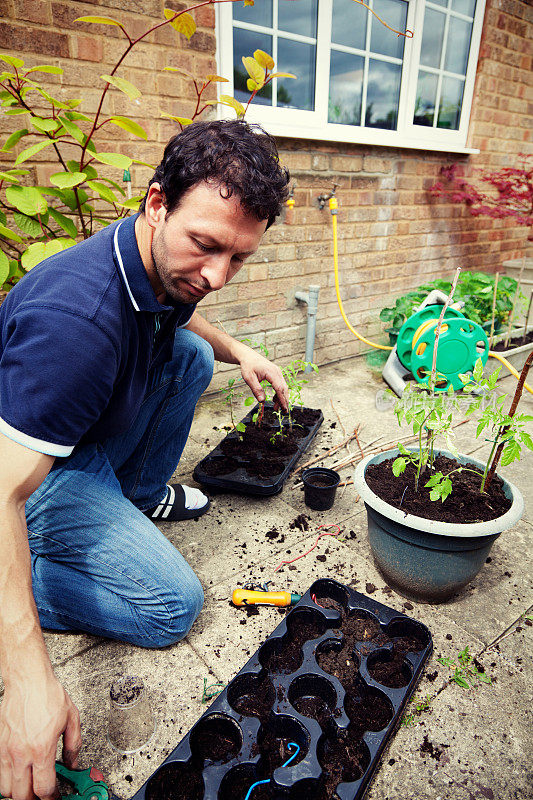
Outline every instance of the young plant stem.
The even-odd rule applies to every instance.
[[[455,272],[450,291],[442,308],[435,331],[435,340],[433,348],[432,368],[429,383],[430,395],[434,396],[435,392],[437,356],[438,350],[438,344],[445,313],[450,304],[454,294],[462,267],[458,267]],[[427,431],[426,448],[429,449],[432,435],[430,430]],[[416,488],[418,485],[418,475],[417,479]]]
[[[497,296],[497,290],[500,274],[498,270],[495,274],[493,297],[492,307],[491,322],[489,341],[489,350],[492,350],[492,345],[494,333],[495,321],[496,302]]]
[[[454,294],[461,271],[461,267],[457,267],[449,294],[442,308],[435,331],[435,340],[433,350],[433,354],[432,367],[430,381],[430,390],[433,395],[436,379],[436,368],[438,347],[438,343],[442,327],[444,316],[450,304]]]
[[[530,295],[527,312],[525,318],[524,331],[523,336],[524,342],[527,334],[527,329],[530,312],[533,300],[533,290]]]
[[[516,288],[514,296],[513,303],[509,316],[508,327],[504,345],[506,349],[507,348],[511,335],[512,326],[516,304],[518,300],[520,289],[521,282],[526,262],[526,258],[525,254],[524,254],[520,271],[518,275]]]
[[[515,392],[509,413],[509,417],[513,417],[522,394],[525,381],[533,360],[533,350],[528,356],[522,369],[518,383]],[[497,448],[488,472],[484,486],[482,485],[481,491],[488,489],[496,470],[502,452],[505,445],[505,441],[500,441]],[[509,426],[505,426],[499,430],[496,441],[500,440],[502,436],[507,432]]]

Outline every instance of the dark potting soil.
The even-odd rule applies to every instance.
[[[190,764],[182,765],[169,765],[160,769],[158,773],[151,778],[146,795],[146,800],[203,800],[204,794],[204,784],[201,771]]]
[[[257,751],[261,754],[260,771],[262,777],[271,777],[274,770],[286,763],[294,752],[294,748],[289,748],[289,744],[295,740],[290,736],[281,736],[271,727],[265,727],[264,734],[260,734],[257,745]],[[306,747],[301,747],[295,759],[291,762],[291,766],[295,765],[301,761],[306,755]]]
[[[321,487],[325,488],[330,487],[336,482],[336,479],[324,477],[314,476],[310,478],[306,478],[306,483],[314,487]]]
[[[324,771],[324,784],[317,796],[316,800],[329,800],[333,797],[336,786],[341,782],[350,782],[360,779],[370,762],[370,754],[365,743],[361,741],[360,733],[350,725],[345,733],[344,737],[327,738],[323,747],[323,751],[319,756],[319,761]]]
[[[343,606],[338,602],[332,598],[326,597],[316,596],[316,603],[323,608],[328,609],[332,609],[338,612],[341,616],[342,619],[345,614],[345,611]]]
[[[207,760],[214,762],[225,762],[231,759],[239,750],[240,744],[236,739],[219,732],[216,733],[211,729],[199,732],[195,738],[194,745],[193,760],[202,763]]]
[[[206,460],[202,468],[207,475],[212,476],[224,475],[233,472],[238,469],[239,463],[235,458],[228,456],[222,456],[224,457],[210,459]]]
[[[431,473],[427,471],[420,477],[418,493],[414,491],[416,471],[414,466],[410,462],[399,478],[393,475],[392,464],[395,459],[388,459],[378,464],[371,465],[366,469],[365,478],[368,485],[376,495],[394,507],[406,512],[428,519],[449,522],[473,523],[495,519],[505,513],[513,503],[504,495],[502,482],[498,475],[494,477],[487,493],[480,494],[481,478],[478,466],[471,464],[459,465],[457,461],[444,456],[436,456],[434,469]],[[455,472],[452,477],[453,490],[444,502],[430,500],[429,495],[430,490],[423,485],[429,480],[430,475],[440,471],[445,475],[460,466],[474,470],[475,474],[469,471]]]
[[[233,702],[233,707],[237,712],[246,716],[257,716],[261,721],[267,717],[274,703],[275,697],[275,693],[274,688],[270,680],[265,680],[248,693],[242,695]]]
[[[295,699],[292,704],[297,711],[304,716],[314,719],[324,728],[328,720],[331,716],[331,711],[326,703],[322,698],[315,696],[304,696]]]
[[[524,336],[516,336],[510,339],[506,347],[505,343],[505,339],[499,342],[492,347],[492,350],[500,352],[513,348],[520,347],[526,344],[533,342],[533,331],[531,331]]]
[[[303,660],[302,645],[307,641],[318,637],[324,632],[325,628],[324,623],[319,623],[313,620],[299,622],[290,632],[288,641],[282,642],[279,650],[274,650],[264,659],[262,663],[270,672],[275,673],[289,674],[299,668]]]

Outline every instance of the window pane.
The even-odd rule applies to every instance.
[[[277,98],[277,104],[305,110],[314,110],[315,68],[315,60],[316,46],[285,39],[278,37],[278,57],[277,70],[291,73],[297,76],[297,80],[291,79],[278,79]]]
[[[361,110],[364,63],[363,57],[331,50],[328,122],[361,125]]]
[[[462,101],[464,82],[458,79],[449,77],[444,77],[443,79],[437,127],[457,130],[459,126]]]
[[[262,0],[254,6],[244,6],[244,3],[232,3],[233,19],[268,27],[272,27],[273,21],[272,0]]]
[[[435,106],[438,78],[436,75],[420,71],[418,81],[413,123],[418,125],[433,126]]]
[[[366,27],[369,14],[365,8],[352,0],[333,0],[332,23],[332,43],[343,45],[360,49],[365,49],[366,35]]]
[[[420,65],[438,68],[440,64],[444,30],[445,16],[444,14],[426,7],[424,21],[423,34],[420,61]]]
[[[465,75],[466,71],[471,37],[472,24],[454,17],[450,17],[445,62],[445,70],[459,74]]]
[[[298,2],[293,2],[293,0],[278,0],[278,28],[286,32],[295,33],[305,36],[316,38],[317,22],[317,10],[318,4],[317,0],[298,0]],[[258,7],[262,4],[257,3]]]
[[[372,52],[402,59],[404,48],[404,38],[389,30],[374,17],[371,18],[371,43],[370,48]],[[407,14],[407,3],[402,0],[374,0],[373,9],[380,18],[386,21],[389,26],[401,31],[405,31]]]
[[[473,17],[475,12],[476,0],[452,0],[452,9],[457,12]]]
[[[234,97],[241,102],[247,102],[250,95],[247,86],[248,74],[244,68],[242,61],[242,56],[252,56],[255,49],[260,49],[270,54],[272,53],[272,36],[257,32],[234,28],[233,33],[234,67]],[[272,87],[269,83],[255,97],[253,103],[272,105]]]
[[[365,118],[365,125],[369,127],[375,127],[395,130],[397,125],[401,72],[401,66],[373,59],[369,59],[369,66],[366,113]]]
[[[442,6],[446,8],[448,4],[448,0],[431,0],[431,1],[433,4]]]

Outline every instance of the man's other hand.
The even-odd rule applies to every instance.
[[[63,761],[67,768],[76,768],[78,755],[82,746],[79,712],[64,689],[52,674],[43,680],[11,680],[6,686],[0,712],[0,793],[13,800],[34,800],[35,795],[41,800],[57,800],[59,796],[55,772],[56,750],[58,739],[63,736]]]
[[[244,380],[247,383],[258,402],[263,402],[265,399],[265,393],[260,381],[265,380],[270,383],[275,392],[274,401],[276,410],[280,405],[284,411],[288,411],[288,402],[289,394],[287,384],[280,368],[263,356],[250,348],[246,348],[247,352],[241,357],[240,361],[241,373]]]

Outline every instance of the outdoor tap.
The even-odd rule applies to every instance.
[[[340,184],[336,183],[333,183],[333,188],[329,194],[324,193],[318,196],[317,201],[319,210],[323,210],[325,205],[331,198],[335,197],[336,190]]]

